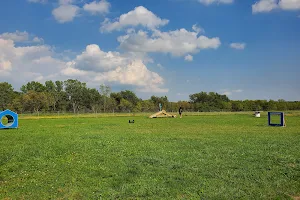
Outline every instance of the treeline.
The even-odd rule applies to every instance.
[[[21,87],[19,92],[14,90],[11,84],[4,82],[0,82],[0,110],[10,109],[19,113],[25,113],[29,112],[33,113],[46,112],[74,112],[72,113],[87,112],[99,113],[104,112],[156,112],[159,108],[159,103],[162,103],[164,109],[170,112],[177,112],[180,106],[186,111],[202,112],[223,111],[257,111],[278,110],[282,111],[289,110],[300,110],[300,101],[289,102],[281,99],[277,101],[271,100],[254,100],[236,101],[230,100],[227,96],[212,92],[207,93],[203,92],[191,94],[189,101],[170,102],[166,96],[157,97],[153,95],[149,100],[143,100],[137,97],[135,93],[129,90],[117,92],[112,92],[110,87],[105,85],[100,85],[99,88],[88,88],[86,84],[77,80],[70,79],[65,81],[46,81],[44,84],[34,81],[29,82]]]

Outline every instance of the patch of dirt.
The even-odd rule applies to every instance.
[[[291,196],[293,200],[300,200],[300,196]]]

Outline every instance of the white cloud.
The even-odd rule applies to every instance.
[[[94,15],[97,14],[102,14],[109,13],[110,3],[105,0],[102,0],[98,2],[96,1],[94,1],[90,3],[84,5],[83,8],[85,11],[89,12]]]
[[[159,63],[158,62],[157,67],[161,70],[163,70],[165,68]]]
[[[243,92],[243,90],[239,89],[231,91],[237,93]]]
[[[210,5],[215,3],[220,4],[230,4],[234,2],[234,0],[198,0],[199,2],[206,5]]]
[[[53,53],[51,48],[45,45],[31,46],[16,47],[14,41],[8,40],[0,39],[0,61],[1,65],[0,69],[2,75],[3,72],[14,74],[14,76],[9,76],[12,82],[30,81],[36,78],[33,74],[28,72],[34,72],[40,76],[46,76],[55,73],[61,69],[64,65],[64,63],[52,58]]]
[[[168,89],[164,88],[164,79],[158,74],[149,70],[141,59],[134,60],[130,54],[121,54],[117,52],[103,52],[98,45],[88,45],[85,50],[74,59],[67,62],[57,58],[58,54],[50,47],[46,45],[33,45],[18,47],[12,40],[0,39],[0,76],[3,77],[10,82],[17,85],[21,85],[33,80],[39,81],[52,80],[65,80],[68,78],[76,78],[89,84],[100,85],[98,84],[107,82],[117,84],[130,85],[136,87],[138,91],[145,92],[168,92]]]
[[[300,0],[259,0],[259,1],[252,5],[252,12],[254,13],[265,12],[269,12],[276,9],[289,10],[300,10]]]
[[[196,24],[195,23],[192,27],[192,28],[195,32],[199,34],[200,33],[204,33],[205,32],[204,29],[203,29]]]
[[[66,4],[67,5],[63,4],[64,5],[61,5],[57,8],[52,11],[52,13],[56,20],[60,23],[64,23],[68,22],[73,21],[73,19],[77,16],[78,16],[80,8],[78,6]]]
[[[8,32],[0,34],[0,39],[11,40],[15,42],[16,43],[22,42],[23,43],[32,43],[30,42],[37,43],[42,43],[43,41],[43,39],[38,37],[33,37],[35,36],[31,34],[27,34],[29,33],[25,31],[22,32],[17,30],[16,32],[10,33]]]
[[[117,52],[106,52],[102,51],[98,45],[93,44],[87,46],[85,51],[80,54],[72,61],[67,63],[67,67],[62,72],[63,75],[74,77],[80,77],[84,76],[89,77],[90,81],[97,82],[110,82],[127,85],[132,85],[138,87],[138,91],[145,92],[165,92],[168,90],[161,87],[165,81],[157,73],[149,71],[141,59],[133,60],[132,57],[128,57]]]
[[[74,0],[59,0],[59,4],[62,5],[70,4],[74,3]]]
[[[17,30],[17,31],[13,33],[9,33],[7,32],[0,35],[0,38],[7,40],[13,40],[15,42],[21,42],[28,41],[29,39],[29,35],[26,31],[22,32],[21,32]]]
[[[169,21],[169,20],[159,18],[153,13],[144,7],[142,6],[138,6],[140,7],[137,7],[133,10],[125,14],[122,14],[116,21],[112,22],[111,20],[107,19],[103,22],[101,28],[99,29],[103,32],[110,32],[116,30],[120,30],[126,27],[131,26],[136,26],[140,25],[148,28],[151,29],[157,28],[157,27],[166,25]]]
[[[46,3],[48,1],[46,0],[27,0],[28,2],[33,3]]]
[[[38,37],[34,37],[32,41],[35,43],[43,43],[45,41],[43,39]]]
[[[88,45],[85,50],[82,54],[78,55],[74,61],[74,68],[75,68],[88,71],[92,71],[101,72],[113,70],[117,68],[118,66],[123,65],[128,63],[128,59],[120,55],[120,53],[116,52],[110,52],[112,51],[106,52],[108,53],[102,51],[98,45],[92,44],[94,45]]]
[[[230,96],[234,93],[240,93],[244,91],[242,89],[232,90],[227,89],[223,89],[221,90],[220,90],[222,95]]]
[[[194,32],[190,32],[185,29],[181,29],[173,31],[166,32],[162,32],[158,30],[154,30],[153,34],[150,37],[147,32],[140,31],[124,35],[119,37],[118,40],[120,43],[120,48],[127,51],[138,52],[156,52],[169,53],[175,56],[182,56],[188,53],[196,53],[203,49],[210,49],[208,48],[217,49],[221,44],[219,38],[209,38],[205,36],[199,36],[198,38],[198,33]]]
[[[276,9],[278,7],[277,2],[277,0],[260,0],[260,1],[255,3],[255,4],[252,5],[252,11],[253,13],[264,12],[270,12],[272,10]]]
[[[102,81],[115,82],[127,85],[133,85],[138,86],[138,90],[144,92],[166,92],[169,90],[165,89],[159,87],[164,84],[164,82],[163,78],[158,75],[157,73],[149,71],[146,66],[145,66],[141,60],[136,60],[134,61],[133,61],[129,64],[125,66],[121,66],[112,71],[106,72],[103,73],[97,76],[96,76],[95,80]]]
[[[189,53],[186,57],[185,55],[185,61],[189,61],[189,62],[193,61],[193,55],[192,57]]]
[[[280,8],[284,10],[299,10],[300,8],[300,0],[280,0],[279,3]]]
[[[230,47],[234,49],[241,50],[245,49],[246,45],[246,43],[232,43],[231,42]]]

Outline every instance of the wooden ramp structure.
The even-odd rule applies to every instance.
[[[158,118],[169,117],[176,118],[176,115],[172,115],[168,113],[164,110],[160,111],[148,117],[151,118]]]

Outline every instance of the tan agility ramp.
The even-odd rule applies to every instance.
[[[163,111],[160,111],[148,117],[151,118],[158,118],[169,117],[176,118],[176,115],[174,115],[168,114],[165,110],[161,110]]]

